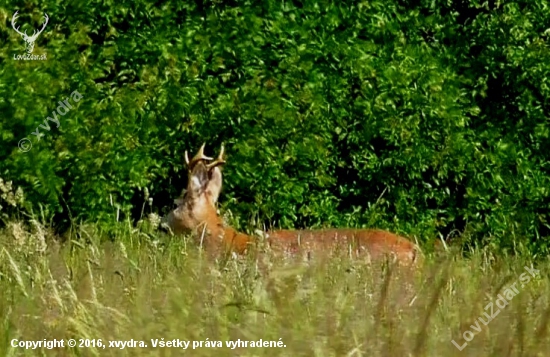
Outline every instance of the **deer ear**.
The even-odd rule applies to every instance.
[[[220,167],[216,166],[210,170],[209,175],[210,177],[208,181],[206,189],[210,194],[213,203],[217,202],[222,186],[222,175]]]
[[[187,191],[193,196],[191,197],[196,197],[202,193],[207,186],[209,181],[207,169],[203,162],[198,162],[193,168],[189,176],[188,187]]]
[[[208,169],[209,181],[207,185],[207,192],[209,193],[212,203],[216,203],[222,188],[222,183],[223,179],[222,175],[221,168],[226,162],[223,157],[224,155],[224,146],[222,143],[218,157],[212,162],[206,165],[207,169]]]

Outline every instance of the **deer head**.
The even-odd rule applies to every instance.
[[[188,173],[188,181],[187,188],[181,197],[175,200],[177,207],[168,214],[166,222],[171,231],[176,234],[183,234],[190,233],[200,240],[200,245],[205,247],[208,252],[216,254],[220,249],[227,249],[241,254],[245,252],[254,240],[251,236],[238,232],[231,227],[225,226],[223,219],[217,214],[216,205],[222,186],[222,177],[221,166],[225,164],[223,144],[218,158],[214,160],[204,154],[204,144],[191,160],[185,151],[185,157]]]
[[[203,144],[196,155],[189,161],[187,150],[185,153],[185,159],[187,166],[189,179],[187,192],[191,196],[187,198],[187,202],[194,202],[200,205],[207,202],[209,206],[214,207],[217,202],[222,186],[222,181],[221,166],[226,163],[223,158],[224,152],[224,148],[222,144],[218,158],[214,160],[204,154],[204,150],[205,144]],[[213,161],[208,163],[205,161]]]
[[[32,53],[34,48],[34,44],[39,35],[42,33],[45,28],[47,24],[49,19],[48,15],[44,12],[44,17],[45,21],[41,29],[37,32],[33,29],[33,34],[29,36],[29,35],[26,34],[26,29],[24,33],[23,33],[19,31],[19,27],[15,27],[15,23],[18,16],[18,11],[16,11],[13,16],[12,19],[11,23],[14,30],[23,37],[23,39],[26,43],[26,50],[28,54]]]
[[[224,149],[222,144],[220,153],[216,161],[204,154],[204,143],[196,155],[190,161],[187,151],[185,153],[185,161],[187,165],[188,177],[187,189],[183,192],[182,196],[174,201],[178,205],[175,209],[171,211],[167,217],[167,224],[174,234],[180,234],[193,233],[206,234],[215,237],[219,234],[218,230],[222,228],[223,224],[216,211],[216,205],[222,186],[222,178],[221,167],[225,162],[223,158]]]

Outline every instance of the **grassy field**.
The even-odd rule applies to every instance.
[[[44,227],[36,222],[29,227],[11,222],[0,233],[0,356],[181,356],[503,356],[547,356],[549,348],[548,328],[550,287],[547,279],[549,264],[535,264],[536,272],[527,272],[524,266],[531,267],[530,259],[498,257],[486,251],[467,252],[468,259],[450,252],[436,257],[428,256],[414,274],[386,264],[366,265],[343,257],[310,262],[287,262],[264,258],[259,266],[251,256],[245,260],[223,259],[217,263],[208,262],[190,240],[176,239],[144,227],[138,229],[123,225],[115,227],[107,233],[92,225],[78,227],[61,243]],[[64,338],[64,347],[28,349],[11,346],[22,341],[43,341]],[[109,341],[143,342],[148,347],[109,347]],[[162,348],[159,341],[167,342],[175,339],[190,345]],[[239,340],[248,342],[248,347],[227,348],[226,342]],[[70,338],[77,340],[77,347],[66,347]],[[262,347],[265,340],[275,347]],[[92,347],[78,347],[81,342]]]

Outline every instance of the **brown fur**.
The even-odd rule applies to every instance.
[[[342,253],[355,257],[367,256],[372,259],[378,259],[383,257],[388,254],[394,256],[400,261],[407,261],[414,262],[417,258],[417,247],[411,242],[405,238],[384,230],[374,229],[365,229],[331,228],[332,229],[312,230],[281,230],[269,232],[268,235],[271,247],[276,250],[281,250],[290,254],[299,252],[301,250],[309,253],[322,252],[327,250],[332,251],[340,249]]]

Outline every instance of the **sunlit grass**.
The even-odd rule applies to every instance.
[[[0,354],[4,356],[24,355],[101,356],[191,355],[196,356],[240,355],[245,356],[416,356],[546,356],[548,351],[549,285],[547,278],[548,264],[535,264],[540,273],[522,286],[516,284],[518,293],[498,315],[478,332],[471,328],[486,311],[485,307],[509,286],[518,281],[532,261],[519,257],[506,259],[481,251],[474,251],[467,260],[451,252],[437,258],[430,257],[412,274],[388,264],[368,265],[342,258],[309,262],[283,262],[276,259],[223,259],[216,263],[207,261],[191,240],[170,237],[156,232],[119,227],[114,235],[105,233],[93,225],[76,228],[64,243],[58,243],[48,231],[36,223],[31,228],[11,223],[0,234]],[[104,345],[111,341],[144,341],[148,348],[66,348],[27,350],[11,347],[12,339],[26,340],[63,339],[102,339]],[[221,341],[223,347],[201,347],[194,349],[191,342],[188,349],[152,347],[152,339],[192,341]],[[225,341],[283,341],[285,348],[228,348],[225,342]],[[476,334],[461,352],[451,341],[464,345],[463,333],[468,330]]]

